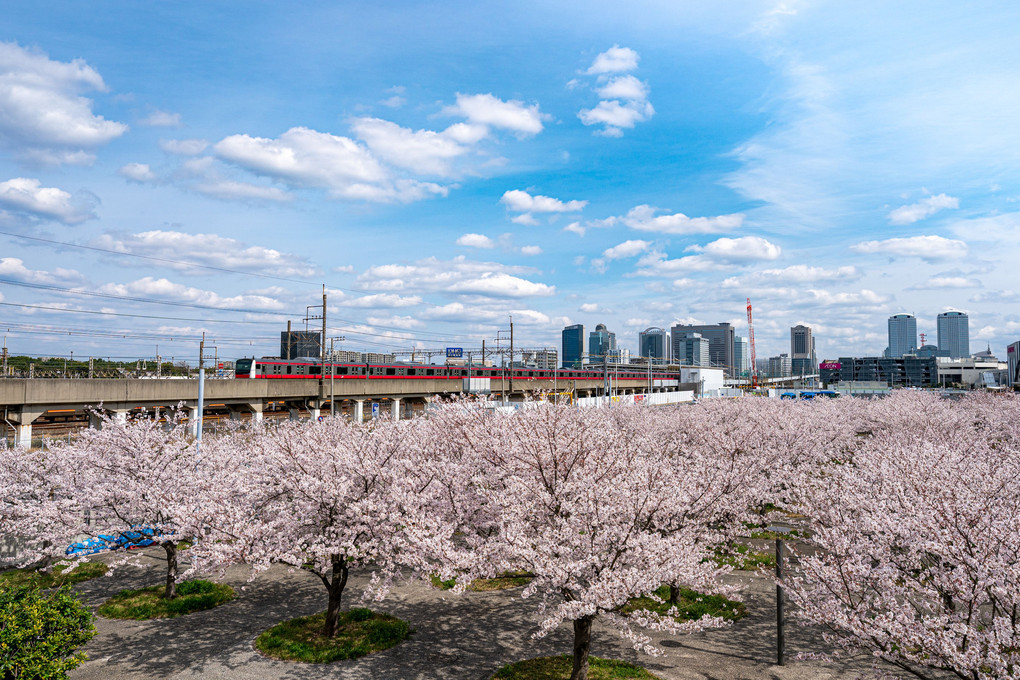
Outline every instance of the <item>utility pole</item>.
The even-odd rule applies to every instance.
[[[89,367],[88,372],[89,370],[88,376],[90,380],[94,378],[94,357],[90,356],[89,359]]]
[[[327,324],[326,320],[327,314],[327,297],[325,285],[323,283],[322,290],[322,325],[321,340],[320,344],[321,352],[322,369],[320,373],[320,395],[322,394],[324,386],[326,361],[326,336]],[[330,382],[332,390],[332,370]],[[317,405],[321,407],[321,398]],[[332,408],[332,400],[331,402],[331,410]]]
[[[158,343],[156,346],[157,376],[157,378],[161,378],[161,372],[162,362],[161,357],[158,350]]]
[[[287,325],[286,356],[282,358],[288,360],[292,358],[291,343],[292,338],[291,333],[291,320],[287,320]]]
[[[510,392],[513,393],[513,375],[514,343],[514,339],[512,315],[509,315],[510,323],[510,371],[509,384]]]
[[[2,373],[0,373],[0,376],[7,377],[8,373],[8,358],[7,339],[5,334],[3,343],[2,354]]]
[[[204,381],[205,377],[204,360],[205,338],[205,331],[200,342],[199,368],[198,400],[196,414],[196,457],[200,457],[201,453],[201,443],[203,423],[204,405]]]

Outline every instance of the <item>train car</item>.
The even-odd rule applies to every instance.
[[[603,381],[606,375],[603,369],[556,369],[520,367],[506,368],[483,366],[455,366],[408,364],[375,364],[323,363],[316,358],[306,357],[289,360],[269,357],[238,359],[235,363],[235,379],[317,379],[332,376],[334,380],[379,380],[396,379],[459,380],[470,377],[497,380],[513,378],[514,381],[542,380],[573,381]],[[659,368],[650,372],[646,369],[626,369],[612,368],[608,376],[613,380],[654,380],[656,385],[667,384],[680,380],[679,371]]]

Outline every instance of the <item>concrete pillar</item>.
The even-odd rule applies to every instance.
[[[401,398],[393,398],[391,405],[391,415],[393,420],[400,420],[400,406]]]
[[[112,416],[114,423],[119,424],[126,424],[128,416],[128,411],[124,410],[117,410],[112,412]]]
[[[317,421],[321,414],[320,408],[309,408],[310,414],[310,419],[313,421]]]
[[[364,418],[364,399],[354,399],[354,409],[353,418],[354,422],[359,423],[363,422]]]
[[[185,407],[188,416],[187,427],[188,431],[192,436],[197,437],[199,424],[201,422],[202,414],[198,412],[197,407]]]
[[[101,414],[94,411],[88,411],[88,424],[89,428],[94,429],[102,429],[102,424],[103,422]]]
[[[31,444],[32,430],[31,422],[27,423],[14,424],[14,446],[17,447],[30,448]]]
[[[289,420],[296,421],[300,419],[300,414],[299,409],[288,407],[289,415]]]
[[[259,402],[249,404],[252,411],[252,421],[256,423],[261,423],[263,419],[263,404],[261,401]]]

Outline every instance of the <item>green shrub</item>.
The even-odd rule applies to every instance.
[[[28,586],[0,587],[0,678],[23,680],[63,680],[69,671],[81,664],[86,658],[85,653],[76,651],[96,634],[92,613],[65,585],[52,592],[43,595],[37,588]]]

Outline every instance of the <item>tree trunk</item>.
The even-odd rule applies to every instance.
[[[678,604],[679,596],[679,587],[672,583],[669,586],[669,599],[668,604],[674,606]]]
[[[573,621],[574,634],[573,657],[573,665],[570,680],[587,680],[589,665],[588,660],[590,648],[592,617],[587,616]]]
[[[339,555],[332,555],[332,578],[321,577],[326,586],[329,594],[328,605],[323,633],[325,637],[331,638],[336,636],[338,628],[338,621],[342,595],[348,579],[348,567],[344,559]]]
[[[167,557],[167,566],[166,585],[164,594],[164,598],[169,600],[173,599],[177,596],[176,587],[176,582],[178,574],[177,547],[175,541],[171,540],[162,542],[162,547],[165,549]]]

